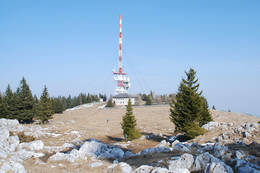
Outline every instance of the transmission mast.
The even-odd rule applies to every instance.
[[[115,94],[128,93],[128,90],[130,86],[130,78],[126,75],[128,74],[123,72],[122,63],[122,17],[120,14],[120,24],[119,41],[119,56],[118,71],[113,70],[114,78],[114,79],[117,83],[116,89],[115,90]]]

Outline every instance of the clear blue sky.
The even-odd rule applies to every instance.
[[[0,0],[0,91],[4,91],[9,83],[15,91],[23,75],[27,80],[34,94],[40,95],[45,83],[48,88],[51,96],[66,95],[76,95],[80,92],[101,93],[114,94],[115,83],[112,79],[112,69],[117,67],[118,49],[119,15],[122,14],[123,20],[123,63],[124,67],[132,79],[131,93],[148,92],[152,90],[159,94],[177,92],[179,82],[188,68],[193,67],[197,72],[202,89],[210,105],[215,105],[217,109],[225,110],[230,109],[235,112],[249,113],[260,115],[260,1],[256,0],[247,1],[243,0],[187,1],[159,0],[114,1],[110,0],[97,1],[45,0],[40,1],[14,0]]]

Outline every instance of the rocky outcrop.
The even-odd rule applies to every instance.
[[[169,166],[168,166],[170,171],[175,171],[177,169],[187,169],[189,170],[193,165],[194,160],[193,155],[186,153],[184,154],[183,154],[180,158],[176,160],[172,160],[168,162]]]

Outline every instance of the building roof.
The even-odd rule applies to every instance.
[[[118,94],[112,97],[115,98],[135,98],[135,96],[130,95],[126,93],[122,93]]]

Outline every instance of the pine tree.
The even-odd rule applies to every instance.
[[[25,123],[32,122],[34,115],[34,99],[32,95],[31,91],[28,84],[26,82],[25,78],[23,77],[20,83],[20,87],[17,90],[16,95],[15,93],[16,100],[17,112],[15,112],[15,116],[16,115],[18,120],[21,122]]]
[[[126,113],[124,117],[123,115],[121,126],[122,127],[124,136],[126,135],[126,139],[129,140],[131,140],[139,138],[141,136],[140,132],[136,129],[136,125],[137,125],[135,117],[133,114],[133,110],[130,99],[129,98],[128,104],[126,108]]]
[[[202,91],[198,92],[199,88],[198,79],[196,79],[196,72],[191,68],[188,72],[184,72],[186,73],[186,79],[183,78],[181,83],[180,84],[175,100],[172,100],[170,111],[171,112],[170,117],[171,121],[175,124],[175,130],[178,132],[184,132],[187,137],[192,138],[193,138],[204,133],[204,130],[199,127],[211,120],[210,115],[208,111],[208,105],[205,98],[202,97]]]
[[[213,104],[212,109],[212,110],[216,110],[215,106]]]
[[[43,123],[47,123],[49,119],[51,119],[53,114],[51,101],[49,97],[48,91],[46,86],[44,86],[44,89],[42,94],[40,98],[39,106],[39,110],[38,117],[41,121]]]

